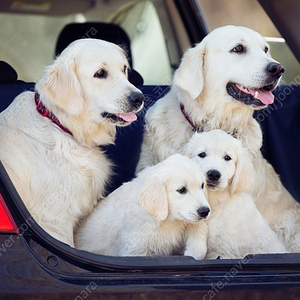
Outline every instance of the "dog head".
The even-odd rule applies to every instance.
[[[242,147],[241,141],[219,129],[207,132],[199,133],[195,133],[183,149],[183,153],[197,162],[205,174],[207,187],[211,191],[222,191],[228,189],[232,195],[236,193],[246,192],[250,189],[253,182],[254,174],[254,168],[250,157],[246,149]]]
[[[129,65],[123,50],[115,44],[96,39],[81,39],[70,44],[61,54],[47,70],[43,78],[38,82],[36,88],[41,95],[41,99],[53,112],[61,111],[65,114],[71,116],[84,116],[85,122],[123,126],[127,125],[136,119],[136,113],[143,108],[144,95],[128,81],[127,76]]]
[[[199,166],[190,159],[179,154],[171,156],[162,162],[152,167],[147,168],[137,175],[143,179],[143,183],[138,198],[139,205],[149,214],[158,221],[162,221],[166,220],[170,221],[179,220],[192,223],[195,223],[208,217],[210,212],[210,208],[205,195],[205,177]]]
[[[195,47],[188,50],[184,55],[181,63],[174,76],[174,85],[178,86],[183,90],[187,92],[192,99],[196,99],[201,93],[205,94],[205,98],[215,100],[224,99],[225,102],[238,106],[245,105],[254,109],[260,109],[273,102],[274,98],[272,92],[278,84],[284,71],[284,69],[280,63],[271,58],[268,44],[262,36],[249,28],[232,26],[225,26],[216,29],[209,34]]]

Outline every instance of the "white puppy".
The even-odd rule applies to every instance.
[[[28,209],[38,223],[51,235],[68,244],[73,246],[73,228],[81,218],[90,213],[97,201],[103,194],[105,185],[111,174],[111,164],[98,146],[113,143],[115,138],[116,126],[126,126],[136,119],[136,114],[143,106],[143,94],[127,80],[128,62],[122,49],[114,44],[95,39],[83,39],[74,42],[65,49],[52,65],[48,67],[44,76],[36,85],[36,92],[28,91],[19,95],[13,102],[0,116],[0,158],[20,195]]]
[[[193,256],[197,259],[201,259],[206,255],[207,227],[205,222],[201,221],[209,216],[210,208],[205,196],[205,189],[204,185],[205,177],[198,165],[190,159],[179,154],[175,154],[155,166],[149,167],[142,172],[132,181],[124,184],[99,203],[90,216],[81,224],[75,237],[75,246],[81,249],[100,254],[119,256],[134,256],[169,255],[183,248],[185,255]]]
[[[206,258],[216,258],[220,255],[223,258],[244,258],[247,254],[268,253],[282,253],[287,252],[285,248],[256,207],[253,198],[247,193],[250,189],[254,181],[254,171],[252,162],[248,152],[242,145],[241,141],[236,139],[230,135],[221,130],[212,130],[212,131],[201,133],[195,133],[183,150],[184,154],[192,158],[200,165],[206,176],[206,182],[208,189],[208,198],[212,211],[211,217],[207,222],[209,227],[208,248]]]
[[[146,114],[145,132],[140,160],[137,169],[137,173],[148,165],[154,164],[164,159],[170,155],[179,152],[195,131],[208,131],[214,129],[221,129],[237,137],[250,152],[254,162],[256,179],[251,188],[251,193],[259,210],[280,236],[290,251],[300,252],[300,213],[296,202],[283,186],[273,168],[262,156],[260,150],[262,143],[262,134],[259,124],[253,117],[253,111],[264,107],[273,102],[274,97],[271,92],[277,85],[284,70],[280,64],[271,58],[268,45],[263,37],[253,30],[244,27],[226,26],[214,30],[209,34],[195,47],[190,49],[184,54],[181,63],[174,76],[173,84],[169,93],[153,105]],[[292,214],[292,218],[284,217]]]

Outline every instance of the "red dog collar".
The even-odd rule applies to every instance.
[[[203,130],[200,126],[196,126],[192,121],[189,116],[186,112],[184,108],[184,106],[181,102],[180,104],[180,107],[181,111],[185,118],[192,127],[193,129],[193,131],[198,132],[203,132]]]
[[[56,116],[47,109],[41,101],[40,99],[40,95],[36,92],[34,97],[36,106],[36,109],[41,116],[46,117],[52,121],[52,122],[58,126],[65,132],[73,136],[73,134],[66,128],[62,125]]]

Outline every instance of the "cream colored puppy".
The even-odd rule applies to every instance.
[[[91,212],[98,199],[102,197],[105,185],[108,181],[112,172],[110,163],[98,146],[113,143],[115,138],[116,126],[126,126],[136,119],[136,114],[143,106],[143,94],[127,80],[128,62],[122,49],[114,44],[94,39],[83,39],[74,42],[68,46],[47,70],[42,78],[36,85],[36,92],[28,91],[20,94],[0,116],[0,158],[20,195],[28,209],[38,223],[49,233],[54,237],[68,244],[73,246],[73,230],[79,220],[86,215]]]
[[[221,129],[241,140],[244,147],[248,149],[253,160],[256,180],[251,187],[251,193],[259,210],[284,243],[289,251],[300,252],[300,214],[299,205],[283,186],[273,168],[262,156],[260,149],[262,145],[262,134],[259,124],[253,117],[254,110],[262,109],[274,101],[272,92],[277,86],[284,71],[283,67],[270,56],[269,46],[262,36],[249,28],[232,26],[225,26],[216,29],[206,36],[201,43],[190,49],[184,54],[180,66],[176,71],[170,92],[164,97],[156,102],[148,111],[145,117],[145,131],[140,160],[137,169],[137,173],[148,165],[155,164],[172,154],[180,152],[195,131],[209,131],[213,129]]]
[[[247,254],[268,253],[283,253],[287,252],[285,248],[256,207],[254,200],[248,192],[253,184],[255,179],[255,174],[249,153],[242,145],[241,141],[235,138],[221,130],[212,130],[212,131],[201,133],[195,133],[182,152],[195,160],[201,167],[206,176],[206,182],[208,190],[208,198],[212,211],[211,217],[207,222],[209,227],[208,248],[206,258],[216,258],[220,256],[223,258],[244,258]]]
[[[135,256],[170,255],[183,248],[185,255],[192,256],[197,259],[202,259],[206,254],[207,228],[206,224],[203,220],[209,216],[210,208],[205,196],[205,189],[204,184],[205,178],[199,166],[189,158],[176,154],[155,166],[149,167],[142,172],[132,181],[124,184],[99,203],[94,211],[80,226],[75,238],[75,246],[81,249],[100,254],[119,256]]]

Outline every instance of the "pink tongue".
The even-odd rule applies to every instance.
[[[249,89],[249,91],[251,94],[253,96],[258,99],[264,104],[266,105],[271,104],[274,102],[274,95],[269,91],[259,90]]]
[[[118,113],[120,114],[115,114],[120,118],[121,118],[127,122],[132,122],[136,120],[137,120],[137,115],[136,117],[135,113],[126,114]]]

